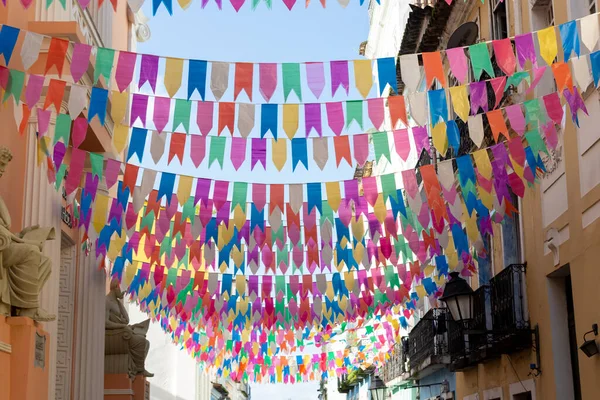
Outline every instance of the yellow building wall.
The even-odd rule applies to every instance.
[[[553,400],[566,400],[557,393],[565,388],[560,387],[565,363],[570,363],[570,358],[560,360],[556,358],[555,349],[561,339],[553,335],[552,317],[557,322],[551,304],[554,299],[549,287],[552,274],[562,266],[569,265],[571,273],[577,343],[579,347],[583,342],[583,334],[591,329],[592,323],[600,323],[600,217],[600,159],[595,157],[597,169],[586,165],[585,171],[581,170],[581,160],[587,149],[580,150],[578,135],[590,135],[590,129],[600,123],[600,116],[592,112],[589,117],[579,114],[581,118],[594,118],[585,128],[578,129],[571,120],[570,114],[566,116],[566,124],[563,133],[563,159],[566,188],[561,194],[567,198],[568,208],[544,227],[544,215],[558,198],[546,198],[539,184],[528,190],[520,205],[524,260],[527,264],[526,278],[528,310],[532,327],[538,326],[540,334],[541,375],[537,377],[530,375],[530,363],[536,363],[536,355],[533,349],[507,355],[491,360],[464,371],[456,372],[456,397],[460,400],[488,399],[487,395],[493,388],[501,391],[503,400],[513,400],[511,389],[520,388],[522,380],[529,391],[529,384],[534,386],[534,399]],[[578,358],[582,400],[600,399],[600,355],[589,359],[578,349]],[[532,30],[530,1],[506,1],[509,24],[509,36],[515,36],[515,24],[520,24],[521,34]],[[491,40],[489,1],[484,4],[480,4],[467,20],[475,21],[478,16],[480,28],[480,39]],[[552,228],[560,232],[559,263],[555,266],[553,253],[546,248],[547,231]],[[502,245],[498,227],[494,227],[493,249],[492,254],[495,273],[499,272],[502,261]],[[569,2],[554,0],[553,5],[556,25],[569,21]],[[598,94],[590,94],[594,89],[587,90],[586,104],[598,100]],[[521,20],[515,22],[515,7],[519,7]],[[584,195],[581,183],[585,181],[589,190]],[[600,140],[589,149],[600,147]],[[562,50],[559,45],[559,60],[562,56]],[[586,55],[587,51],[582,45],[582,53]],[[567,325],[566,319],[557,323]]]

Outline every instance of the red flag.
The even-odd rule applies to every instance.
[[[70,43],[66,40],[52,37],[47,55],[45,74],[47,74],[53,65],[56,67],[59,77],[61,77],[65,59],[69,44]]]
[[[254,63],[236,63],[235,66],[234,91],[234,100],[236,100],[239,94],[243,90],[245,90],[248,97],[251,102],[252,100],[253,71]]]

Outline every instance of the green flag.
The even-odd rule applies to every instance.
[[[284,98],[286,102],[289,95],[293,90],[295,92],[299,100],[302,101],[301,92],[300,67],[299,63],[283,63],[282,66],[283,88],[284,92]]]
[[[104,160],[104,159],[103,155],[95,153],[89,152],[91,167],[93,176],[96,176],[101,180],[103,176]]]
[[[356,121],[362,130],[363,126],[363,100],[355,100],[353,101],[346,101],[346,127],[348,128],[352,122],[352,121]]]
[[[522,80],[525,80],[528,84],[529,85],[531,81],[531,78],[528,71],[520,71],[508,77],[505,87],[504,91],[508,90],[508,89],[511,85],[515,87],[515,88],[520,84]]]
[[[527,141],[529,146],[536,157],[538,156],[541,151],[549,155],[549,152],[540,134],[538,129],[534,129],[525,133],[525,137]]]
[[[66,114],[58,114],[56,118],[54,139],[53,142],[54,146],[58,141],[59,139],[63,139],[63,143],[68,147],[69,141],[72,121],[70,116]]]
[[[395,178],[395,174],[387,174],[380,177],[381,180],[382,190],[384,197],[384,203],[389,197],[393,197],[397,202],[397,192]]]
[[[389,162],[391,162],[391,158],[388,139],[387,132],[378,132],[371,135],[374,147],[375,153],[375,161],[379,162],[382,156],[385,156]]]
[[[111,72],[113,65],[114,56],[115,50],[101,47],[97,49],[95,68],[94,71],[94,83],[97,83],[100,76],[104,76],[105,82],[109,82],[111,76]]]
[[[189,132],[189,126],[191,110],[191,106],[192,102],[187,100],[181,99],[176,99],[175,103],[175,107],[173,121],[173,131],[176,131],[180,124],[182,124],[186,133]]]
[[[526,124],[532,124],[537,127],[541,123],[545,123],[545,116],[540,106],[539,100],[538,98],[523,102],[526,111],[525,115],[526,115]]]
[[[16,103],[19,104],[24,83],[25,73],[21,71],[10,69],[9,72],[9,78],[6,90],[3,101],[5,101],[12,95],[14,98]]]
[[[223,162],[225,150],[226,141],[226,137],[216,136],[211,136],[210,140],[209,163],[209,168],[215,160],[220,164],[221,168],[223,168]]]
[[[57,191],[60,187],[65,175],[67,165],[63,163],[58,170],[56,176],[55,188]]]
[[[246,211],[247,197],[247,192],[248,184],[245,182],[234,182],[233,188],[233,192],[231,206],[231,211],[233,211],[238,204],[244,212]]]
[[[474,75],[474,80],[478,81],[482,73],[482,71],[486,71],[490,78],[494,78],[495,74],[492,66],[487,43],[483,42],[473,45],[469,46],[469,52],[473,71]]]

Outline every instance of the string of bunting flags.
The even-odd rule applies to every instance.
[[[220,102],[228,87],[230,64],[226,63],[227,77],[211,88],[217,102],[205,101],[208,72],[212,83],[222,63],[153,57],[96,48],[94,82],[116,80],[119,91],[79,85],[83,72],[70,83],[50,77],[44,106],[38,107],[46,78],[15,69],[9,65],[20,31],[3,25],[0,31],[0,51],[7,65],[0,69],[0,88],[20,106],[22,134],[32,112],[37,112],[38,161],[46,164],[49,181],[69,194],[78,226],[94,239],[96,255],[112,277],[121,281],[133,298],[170,336],[200,362],[222,374],[255,381],[288,382],[313,379],[331,371],[347,371],[350,366],[382,363],[422,298],[439,298],[449,270],[460,270],[465,277],[477,273],[477,262],[488,254],[485,245],[493,226],[518,212],[515,203],[545,170],[541,156],[558,145],[556,126],[564,125],[566,107],[576,124],[580,110],[588,114],[580,91],[600,80],[600,51],[581,56],[580,41],[592,52],[598,41],[598,14],[559,26],[564,61],[557,61],[558,43],[555,27],[505,40],[478,44],[464,48],[399,57],[398,65],[409,94],[405,97],[368,98],[373,85],[355,84],[365,100],[323,103],[260,105],[261,128],[256,128],[256,104]],[[217,160],[222,166],[226,147],[239,170],[250,150],[252,170],[258,162],[266,169],[268,151],[280,171],[291,148],[292,170],[301,162],[308,170],[308,138],[320,170],[326,166],[329,153],[321,151],[333,142],[338,166],[342,160],[364,165],[372,142],[377,163],[384,157],[392,164],[392,148],[403,161],[411,151],[434,151],[452,158],[400,172],[340,181],[293,184],[270,184],[197,177],[168,171],[174,157],[181,166],[201,166],[209,147],[208,166]],[[120,154],[128,146],[123,161],[79,149],[94,118],[105,124],[110,93],[110,116],[115,124],[114,144]],[[330,340],[336,327],[352,322],[371,342],[354,350],[299,354],[306,344]],[[530,94],[547,71],[551,71],[558,91],[519,104],[501,103],[507,88],[518,89],[525,80]],[[259,76],[261,92],[270,85],[263,84],[261,64],[235,63],[234,102],[243,90],[252,102],[254,74]],[[139,71],[138,88],[149,82],[155,94],[159,61],[176,76],[167,86],[170,98],[128,92],[135,70]],[[348,92],[350,74],[373,77],[373,63],[357,74],[356,62],[344,61],[340,70],[344,78],[340,80],[330,63],[332,93],[341,86]],[[27,31],[21,53],[26,72],[37,59],[42,40]],[[46,74],[55,66],[60,77],[68,43],[51,39]],[[381,69],[376,59],[380,95],[396,81],[396,59]],[[348,125],[363,119],[364,105],[376,132],[349,134]],[[442,88],[419,92],[415,83],[422,61],[428,90],[436,80]],[[284,64],[273,64],[276,78],[281,75],[285,101],[294,89],[286,90]],[[448,86],[443,67],[444,56],[460,86]],[[169,142],[167,170],[150,166],[147,151],[158,166]],[[176,98],[187,66],[188,98]],[[93,61],[92,48],[83,49],[80,67]],[[268,120],[264,130],[265,106],[274,106],[275,123]],[[535,49],[535,37],[547,66],[539,66]],[[280,82],[271,75],[271,96],[262,96],[269,102]],[[496,76],[489,53],[490,45],[502,76]],[[225,128],[234,136],[236,113],[239,137],[220,136]],[[285,116],[288,108],[296,107],[294,125]],[[347,139],[347,153],[335,147],[340,138]],[[299,137],[301,106],[304,111],[304,137]],[[466,82],[469,61],[476,82]],[[69,114],[60,113],[60,105],[67,97]],[[324,135],[323,110],[332,134]],[[329,113],[329,104],[338,104],[341,112]],[[277,138],[280,120],[287,138]],[[55,125],[50,124],[51,107],[57,112]],[[204,73],[188,71],[204,64]],[[202,101],[191,98],[197,90]],[[303,63],[307,78],[310,63]],[[128,67],[120,63],[129,56]]]

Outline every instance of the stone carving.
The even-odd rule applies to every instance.
[[[141,323],[133,325],[129,325],[129,316],[123,304],[124,293],[120,288],[118,281],[112,280],[110,287],[110,293],[106,296],[105,353],[105,372],[114,374],[123,373],[128,373],[132,379],[137,375],[142,375],[145,377],[151,377],[154,375],[145,369],[145,361],[149,348],[149,341],[145,338],[149,327],[149,319]]]
[[[52,267],[51,259],[42,253],[45,242],[55,238],[55,228],[40,228],[38,225],[26,228],[21,233],[15,234],[10,231],[11,219],[7,206],[0,196],[0,315],[29,317],[36,321],[54,321],[56,316],[48,313],[41,308],[39,302],[39,295],[44,285],[50,276]],[[0,178],[13,157],[11,153],[6,147],[0,147]]]

